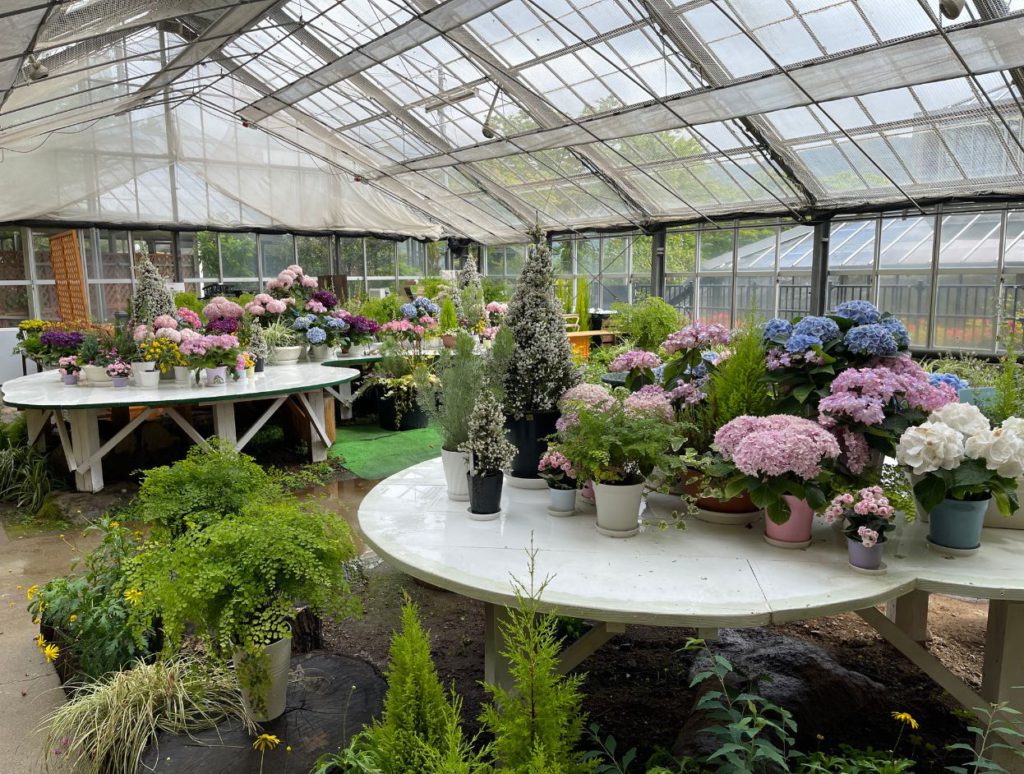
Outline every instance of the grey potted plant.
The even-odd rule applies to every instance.
[[[544,439],[555,431],[558,400],[565,391],[579,382],[580,374],[573,362],[561,306],[556,297],[553,280],[551,254],[543,232],[537,228],[532,233],[534,239],[506,312],[503,328],[511,334],[512,352],[501,364],[501,375],[509,438],[518,451],[512,463],[510,484],[542,489],[546,484],[538,476],[538,463],[547,447]]]
[[[470,507],[470,517],[475,520],[489,520],[498,518],[499,514],[504,471],[509,465],[516,451],[515,447],[505,438],[505,423],[502,405],[492,390],[486,389],[479,393],[469,419],[467,440],[458,447],[469,455],[469,469],[467,473]]]
[[[454,348],[441,350],[432,369],[420,369],[416,371],[417,403],[424,408],[439,431],[442,441],[441,453],[449,500],[464,501],[469,499],[467,474],[469,470],[469,455],[459,449],[469,438],[469,422],[476,398],[484,381],[483,367],[485,362],[474,353],[475,339],[465,331],[459,331],[455,337]]]

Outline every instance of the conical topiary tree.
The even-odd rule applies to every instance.
[[[567,337],[562,307],[555,295],[551,254],[543,232],[537,228],[530,233],[534,240],[510,301],[504,321],[514,340],[514,352],[505,367],[503,378],[505,410],[510,417],[520,418],[529,413],[554,411],[563,392],[579,382],[579,372],[573,363],[571,347]]]
[[[132,312],[135,322],[151,325],[156,317],[166,314],[173,315],[175,311],[175,307],[173,295],[164,278],[157,267],[146,257],[142,257],[136,267],[136,286],[132,304]]]
[[[478,270],[476,260],[469,254],[465,260],[462,268],[457,276],[454,300],[459,320],[464,321],[468,329],[473,331],[482,319],[484,310],[484,299],[481,276]]]

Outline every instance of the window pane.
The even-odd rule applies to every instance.
[[[613,303],[620,302],[629,302],[629,290],[627,278],[603,277],[600,283],[601,290],[599,296],[593,294],[593,289],[596,283],[592,283],[592,293],[590,301],[591,307],[610,309]]]
[[[39,284],[38,292],[40,307],[38,311],[38,315],[40,319],[49,320],[56,320],[60,318],[58,316],[56,290],[54,284]]]
[[[731,271],[733,259],[733,248],[735,232],[731,230],[707,230],[701,232],[700,247],[700,271]]]
[[[257,261],[256,235],[252,234],[221,233],[219,237],[222,268],[222,277],[227,278],[258,278]],[[238,283],[232,283],[233,287]]]
[[[552,258],[554,270],[557,274],[564,275],[573,275],[572,241],[554,241],[552,244]]]
[[[778,311],[775,316],[788,319],[793,317],[806,315],[810,313],[811,280],[809,274],[803,273],[779,274],[778,300]]]
[[[387,276],[394,277],[396,272],[396,257],[395,242],[388,240],[383,240],[371,238],[367,238],[365,243],[366,247],[366,256],[368,276],[383,277]]]
[[[995,324],[997,313],[999,287],[996,275],[987,273],[975,274],[943,273],[938,276],[934,335],[933,342],[935,348],[953,348],[991,351],[995,343]]]
[[[363,238],[340,237],[337,244],[339,260],[339,271],[351,277],[361,277],[364,271],[363,258]]]
[[[803,269],[810,270],[813,262],[813,251],[814,227],[802,225],[781,230],[780,238],[779,270],[796,269]]]
[[[330,264],[330,237],[302,236],[296,236],[295,241],[298,263],[306,273],[312,276],[319,276],[333,273]]]
[[[838,305],[846,301],[855,300],[862,300],[873,301],[872,274],[854,274],[830,272],[828,279],[827,309],[832,310]]]
[[[773,316],[775,303],[773,278],[769,276],[737,276],[735,290],[735,317],[737,325],[765,320]]]
[[[599,268],[599,240],[593,239],[577,240],[577,270],[579,274],[585,276],[598,274]]]
[[[528,246],[524,245],[511,245],[506,247],[505,257],[506,255],[505,274],[511,278],[517,278],[521,272],[526,253]]]
[[[0,327],[12,327],[17,325],[20,321],[29,317],[29,288],[26,284],[18,286],[0,286]]]
[[[398,267],[399,276],[422,277],[424,273],[425,257],[424,244],[411,239],[397,243]]]
[[[626,237],[613,237],[603,239],[604,252],[602,262],[602,274],[621,274],[627,272],[626,259],[626,253],[628,241]]]
[[[385,279],[367,279],[367,290],[374,298],[378,294],[372,291],[382,288],[387,288],[392,295],[399,291],[398,284],[394,279],[389,280]]]
[[[903,321],[908,328],[913,346],[922,347],[927,346],[927,325],[931,287],[930,277],[926,275],[897,275],[883,275],[879,277],[879,309],[890,312]]]
[[[292,236],[287,234],[276,235],[264,234],[259,236],[262,255],[262,269],[264,278],[272,278],[294,263],[294,257]]]
[[[130,283],[119,283],[115,284],[89,284],[89,293],[92,318],[94,322],[110,322],[114,320],[115,313],[126,311],[132,296],[132,287]]]
[[[883,220],[880,253],[880,268],[906,268],[911,267],[919,268],[931,266],[934,229],[934,216]]]
[[[700,291],[698,312],[699,319],[708,323],[716,323],[729,326],[731,321],[732,284],[731,277],[723,276],[707,276],[700,279]]]
[[[696,265],[696,235],[690,232],[685,233],[668,233],[666,241],[666,254],[665,261],[667,274],[680,273],[693,273]]]
[[[173,237],[170,231],[132,231],[134,256],[139,256],[144,253],[148,255],[149,259],[160,271],[163,276],[171,282],[177,279]],[[130,276],[130,266],[128,275],[117,275],[117,279],[123,276]],[[101,246],[103,242],[103,232],[101,232]],[[114,274],[108,276],[114,279]]]
[[[87,249],[87,278],[92,279],[132,279],[132,258],[129,252],[127,231],[113,231],[104,229],[98,231],[99,237],[96,245],[88,245],[92,249]]]
[[[667,275],[665,284],[664,300],[690,318],[694,318],[695,281],[692,276],[679,275],[679,276]]]
[[[1004,265],[1024,265],[1024,211],[1009,211],[1007,218]]]
[[[191,277],[197,279],[202,279],[204,284],[208,284],[218,282],[220,277],[220,268],[219,263],[217,233],[206,231],[194,234],[190,260],[185,260],[186,251],[183,246],[183,259],[186,272],[192,272]]]
[[[447,249],[447,244],[445,241],[429,242],[425,245],[426,265],[426,276],[439,277],[444,266],[444,260]]]
[[[777,229],[771,228],[742,229],[738,232],[737,271],[774,271],[776,260],[776,241]]]
[[[27,279],[24,248],[21,228],[0,229],[0,280],[23,280]]]
[[[62,228],[32,228],[32,234],[33,250],[35,259],[37,279],[53,279],[53,272],[49,249],[49,237],[67,230]]]
[[[874,262],[874,249],[877,221],[869,220],[867,221],[833,221],[831,225],[829,252],[829,266],[837,269],[841,267],[872,267]]]
[[[651,271],[652,261],[652,236],[636,236],[632,238],[631,253],[631,272],[634,274],[645,274],[649,277]]]
[[[998,263],[1001,217],[999,213],[980,213],[976,214],[952,215],[943,217],[941,226],[939,264],[945,268],[955,268],[966,266],[973,268],[996,268]]]

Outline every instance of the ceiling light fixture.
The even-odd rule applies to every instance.
[[[33,81],[38,81],[47,78],[49,74],[48,68],[39,61],[36,56],[30,54],[25,68],[25,75],[28,80]]]
[[[963,11],[965,4],[965,0],[940,0],[940,8],[942,15],[951,20],[957,19]]]

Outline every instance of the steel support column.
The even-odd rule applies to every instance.
[[[829,258],[830,220],[826,219],[814,223],[811,281],[810,313],[814,315],[823,315],[828,304],[827,293]]]
[[[664,298],[665,289],[665,267],[667,236],[667,229],[662,226],[652,232],[651,281],[651,295]]]

